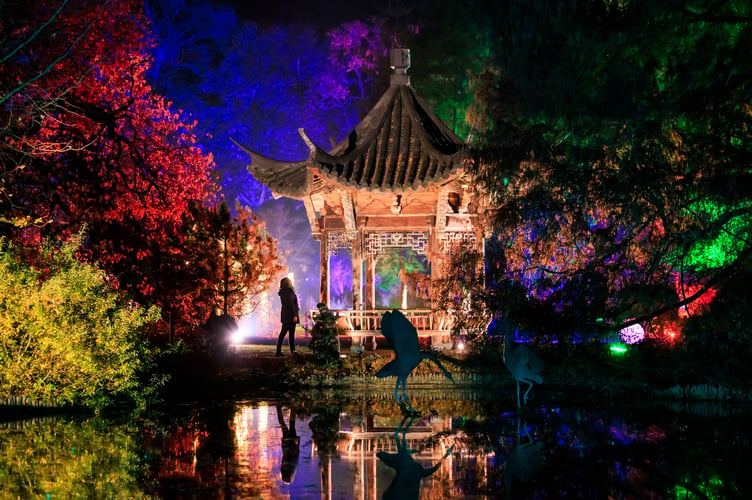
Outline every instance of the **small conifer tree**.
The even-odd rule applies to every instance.
[[[332,367],[339,364],[340,346],[338,332],[336,327],[337,315],[331,312],[325,304],[319,303],[317,306],[319,311],[315,319],[315,324],[311,331],[311,337],[310,348],[313,354],[313,360],[315,364],[321,367]]]

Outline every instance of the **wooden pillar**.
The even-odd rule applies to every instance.
[[[352,247],[352,288],[353,310],[359,311],[363,309],[362,294],[363,283],[362,278],[362,231],[357,231],[353,240]]]
[[[355,311],[361,311],[363,308],[362,297],[362,290],[363,286],[362,277],[362,231],[356,231],[355,236],[352,242],[352,249],[351,253],[352,259],[352,309]],[[351,346],[352,352],[361,352],[361,345],[364,340],[360,337],[353,337]],[[352,324],[354,328],[364,328],[363,323],[360,319],[355,319]]]
[[[365,271],[366,275],[365,280],[365,308],[372,311],[375,307],[375,299],[374,276],[374,271],[375,259],[373,253],[366,256],[366,262]]]
[[[444,262],[446,257],[441,238],[445,232],[433,231],[429,238],[429,246],[428,253],[434,257],[431,263],[431,275],[432,279],[438,279],[442,277]]]
[[[321,235],[320,246],[320,302],[329,307],[329,261],[328,234],[325,230]]]
[[[366,310],[371,310],[375,309],[375,296],[374,277],[375,257],[373,254],[369,254],[366,258],[366,279],[365,277]],[[371,350],[375,350],[377,346],[376,337],[365,337],[364,348]]]

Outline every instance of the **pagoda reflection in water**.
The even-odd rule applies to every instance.
[[[410,460],[423,471],[429,471],[413,485],[421,491],[420,498],[463,497],[463,491],[455,491],[456,485],[464,483],[461,476],[472,475],[474,481],[483,480],[488,472],[488,461],[493,455],[481,456],[464,448],[460,432],[452,428],[452,418],[430,415],[399,426],[403,418],[341,413],[336,423],[340,427],[334,434],[336,453],[321,452],[309,427],[311,419],[304,416],[298,419],[297,428],[300,439],[300,459],[292,482],[288,485],[280,479],[282,429],[278,427],[275,408],[265,406],[251,407],[239,407],[234,420],[236,443],[236,483],[241,491],[258,495],[262,498],[280,498],[321,493],[321,499],[343,498],[374,499],[389,498],[387,491],[399,473],[379,458],[376,454],[396,455],[400,453],[399,443],[403,444],[403,450],[409,450]],[[264,485],[262,494],[256,486],[249,490],[242,485]],[[402,479],[408,478],[408,472],[402,472]]]

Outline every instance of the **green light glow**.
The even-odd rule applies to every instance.
[[[722,498],[721,491],[720,491],[724,486],[724,482],[719,476],[712,476],[704,482],[698,485],[694,488],[690,489],[682,485],[676,485],[674,488],[675,498],[687,499],[704,498]],[[688,478],[683,484],[691,484]]]
[[[749,219],[746,214],[731,218],[725,222],[714,239],[698,239],[690,248],[686,256],[685,263],[699,271],[723,267],[732,263],[745,248],[745,241],[751,229]],[[714,224],[721,217],[725,215],[728,211],[738,209],[743,207],[724,206],[712,201],[696,202],[689,210],[694,216],[707,220],[709,225]]]
[[[611,345],[609,349],[612,354],[618,356],[620,356],[627,352],[627,346],[624,344],[618,343],[620,344],[615,344]]]

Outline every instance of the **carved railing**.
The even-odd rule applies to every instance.
[[[383,309],[375,310],[330,310],[338,316],[337,324],[340,334],[356,338],[381,335],[381,319],[387,310]],[[429,309],[404,309],[400,310],[415,327],[419,336],[429,336],[438,340],[449,340],[453,324],[453,318],[446,313],[433,311]],[[314,324],[319,310],[312,310],[310,314]]]

